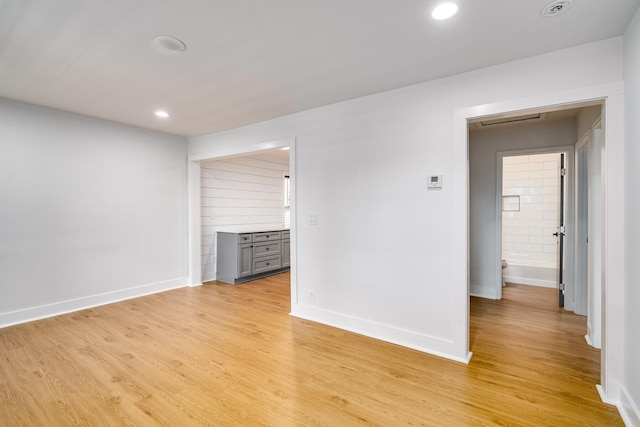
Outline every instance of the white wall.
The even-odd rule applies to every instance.
[[[602,105],[594,105],[596,106],[585,107],[581,108],[576,118],[577,132],[577,141],[584,137],[587,132],[591,129],[596,121],[601,118],[602,112]]]
[[[186,142],[183,138],[26,104],[0,99],[0,325],[10,324],[179,286],[186,285]]]
[[[241,150],[262,142],[296,137],[295,173],[297,221],[291,228],[296,228],[297,260],[297,300],[292,300],[292,314],[459,360],[466,360],[468,344],[467,281],[459,279],[465,267],[459,261],[463,255],[451,236],[466,229],[466,205],[458,203],[466,198],[465,170],[453,173],[466,158],[466,151],[454,146],[454,117],[458,109],[490,103],[619,82],[622,77],[621,39],[617,38],[324,107],[240,129],[189,139],[189,154],[195,158],[211,152]],[[443,174],[443,190],[427,191],[426,180],[429,174]],[[309,225],[306,220],[312,212],[318,212],[318,225]],[[311,290],[315,293],[315,302],[308,301]],[[573,77],[559,80],[558,75]]]
[[[216,279],[216,232],[228,230],[241,231],[266,230],[284,228],[284,206],[283,175],[289,172],[288,156],[279,156],[267,152],[206,162],[201,163],[201,177],[202,273],[202,282]]]
[[[546,121],[525,125],[473,131],[469,135],[470,204],[471,214],[470,222],[471,242],[470,252],[471,266],[470,274],[471,294],[492,298],[500,298],[500,292],[496,288],[500,282],[500,260],[496,259],[498,241],[496,237],[498,232],[497,217],[497,153],[515,150],[567,146],[575,143],[576,133],[575,119]]]
[[[637,330],[640,323],[640,288],[639,284],[640,272],[640,195],[640,174],[637,169],[640,162],[640,94],[640,11],[637,12],[625,34],[624,63],[625,93],[625,196],[626,201],[624,214],[625,234],[626,283],[625,290],[625,325],[624,376],[623,403],[627,417],[628,425],[640,426],[640,335]],[[608,215],[620,218],[610,211]]]
[[[557,287],[558,247],[557,238],[553,236],[559,224],[559,193],[560,153],[503,157],[502,195],[503,199],[502,220],[502,259],[507,260],[508,266],[503,272],[506,282],[549,287]],[[510,196],[516,200],[518,205],[510,209],[505,200]]]

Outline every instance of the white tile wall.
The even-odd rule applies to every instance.
[[[520,211],[503,212],[502,248],[502,257],[510,264],[549,268],[555,268],[557,263],[557,239],[552,235],[557,229],[559,210],[558,200],[559,196],[559,180],[560,154],[543,154],[537,155],[507,157],[503,158],[503,196],[520,195]]]

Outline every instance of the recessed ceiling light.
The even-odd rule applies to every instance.
[[[186,47],[185,43],[178,39],[174,37],[166,35],[159,35],[153,38],[152,45],[155,50],[161,53],[170,54],[176,54],[184,51]]]
[[[154,113],[154,114],[159,118],[165,119],[170,117],[170,114],[167,112],[163,110],[159,110]]]
[[[565,12],[572,6],[574,0],[561,0],[557,1],[554,1],[545,6],[540,12],[541,16],[547,17],[556,16]]]
[[[458,10],[458,6],[452,2],[445,2],[441,3],[434,8],[431,15],[433,19],[440,20],[444,20],[450,18],[456,14]]]

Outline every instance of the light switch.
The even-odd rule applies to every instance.
[[[318,213],[309,213],[308,218],[308,224],[311,225],[318,225]]]

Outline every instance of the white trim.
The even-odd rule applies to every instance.
[[[368,337],[398,345],[466,364],[470,362],[472,353],[468,352],[460,356],[452,355],[451,347],[455,347],[455,341],[432,336],[405,329],[399,328],[353,316],[347,315],[302,304],[297,304],[295,312],[291,312],[292,316],[334,327]],[[423,341],[424,345],[410,344]]]
[[[624,386],[620,386],[621,394],[620,403],[617,407],[626,426],[631,427],[640,427],[640,407],[632,398]]]
[[[615,406],[617,402],[614,401],[607,398],[607,397],[602,386],[603,385],[598,384],[597,383],[596,388],[601,399],[603,403],[609,404]]]
[[[469,293],[470,296],[483,298],[497,300],[501,299],[501,291],[499,295],[495,286],[487,285],[471,285]]]
[[[552,281],[539,279],[535,279],[526,277],[522,277],[507,275],[505,275],[504,278],[506,282],[511,283],[524,285],[529,286],[533,286],[549,288],[557,289],[557,283]]]
[[[607,175],[606,188],[621,188],[623,181],[621,168],[623,144],[623,85],[621,81],[600,85],[539,95],[533,97],[473,106],[457,109],[454,114],[454,200],[452,236],[452,281],[454,285],[455,339],[466,337],[465,343],[459,343],[469,351],[469,318],[468,314],[469,300],[469,217],[468,202],[469,192],[468,169],[468,120],[499,114],[537,110],[547,110],[566,105],[585,103],[596,100],[603,100],[605,108],[606,152]],[[618,219],[605,222],[606,234],[606,248],[603,290],[604,298],[603,322],[602,373],[602,395],[609,401],[619,401],[623,365],[622,358],[624,353],[622,332],[624,328],[623,296],[624,292],[623,222]],[[624,204],[621,194],[607,190],[606,206],[608,212],[623,212]],[[460,289],[467,289],[465,295],[460,294]],[[458,311],[466,309],[464,315]],[[462,320],[465,324],[457,324]]]
[[[161,282],[155,283],[84,297],[68,300],[46,305],[27,308],[10,312],[0,314],[0,328],[33,321],[69,313],[126,300],[180,288],[185,287],[187,283],[188,279],[184,277]]]
[[[575,200],[575,236],[574,240],[575,250],[575,258],[574,271],[575,283],[587,283],[586,296],[584,292],[576,293],[576,313],[582,315],[588,314],[588,294],[589,290],[588,277],[588,248],[587,244],[588,234],[588,194],[588,156],[587,149],[590,139],[591,133],[589,129],[578,141],[576,145],[574,159],[575,168],[573,173],[575,185],[574,202]]]
[[[269,150],[277,148],[290,147],[295,143],[295,138],[288,138],[290,139],[275,140],[275,141],[255,143],[240,147],[225,147],[217,148],[206,153],[189,155],[188,157],[190,162],[202,162],[215,159],[221,159],[229,157],[235,157],[252,153]]]
[[[200,162],[192,161],[188,161],[188,186],[187,190],[188,194],[188,273],[190,287],[202,285],[201,235],[201,167]],[[192,243],[198,241],[197,247]]]
[[[496,153],[496,178],[495,183],[496,187],[495,212],[494,211],[495,216],[496,232],[494,238],[495,238],[494,271],[494,278],[493,283],[494,291],[496,296],[495,299],[502,299],[502,285],[503,281],[502,256],[502,238],[503,226],[502,215],[503,217],[502,208],[503,184],[504,177],[503,174],[503,166],[505,154],[500,151]]]
[[[589,330],[588,331],[588,332],[584,337],[586,342],[589,346],[593,347],[593,344],[589,335]],[[588,326],[587,330],[588,329],[590,328]]]
[[[471,354],[469,347],[470,293],[471,289],[470,278],[470,237],[469,214],[470,207],[469,198],[469,153],[468,140],[467,109],[454,110],[453,172],[452,192],[453,196],[453,209],[451,213],[451,243],[452,247],[450,265],[452,289],[453,338],[456,345],[454,353],[460,357]]]
[[[290,295],[291,307],[294,307],[298,302],[297,273],[297,188],[296,149],[296,140],[292,139],[288,141],[289,150],[290,202],[290,276],[291,286]]]
[[[610,94],[606,100],[604,113],[605,145],[602,161],[604,165],[604,210],[603,215],[604,243],[602,277],[602,362],[601,366],[603,390],[610,401],[618,401],[620,397],[620,387],[624,382],[624,307],[624,287],[625,281],[624,270],[624,240],[625,236],[624,221],[624,196],[622,192],[624,185],[623,166],[624,162],[623,143],[624,116],[622,92]],[[609,215],[612,211],[616,215]]]

